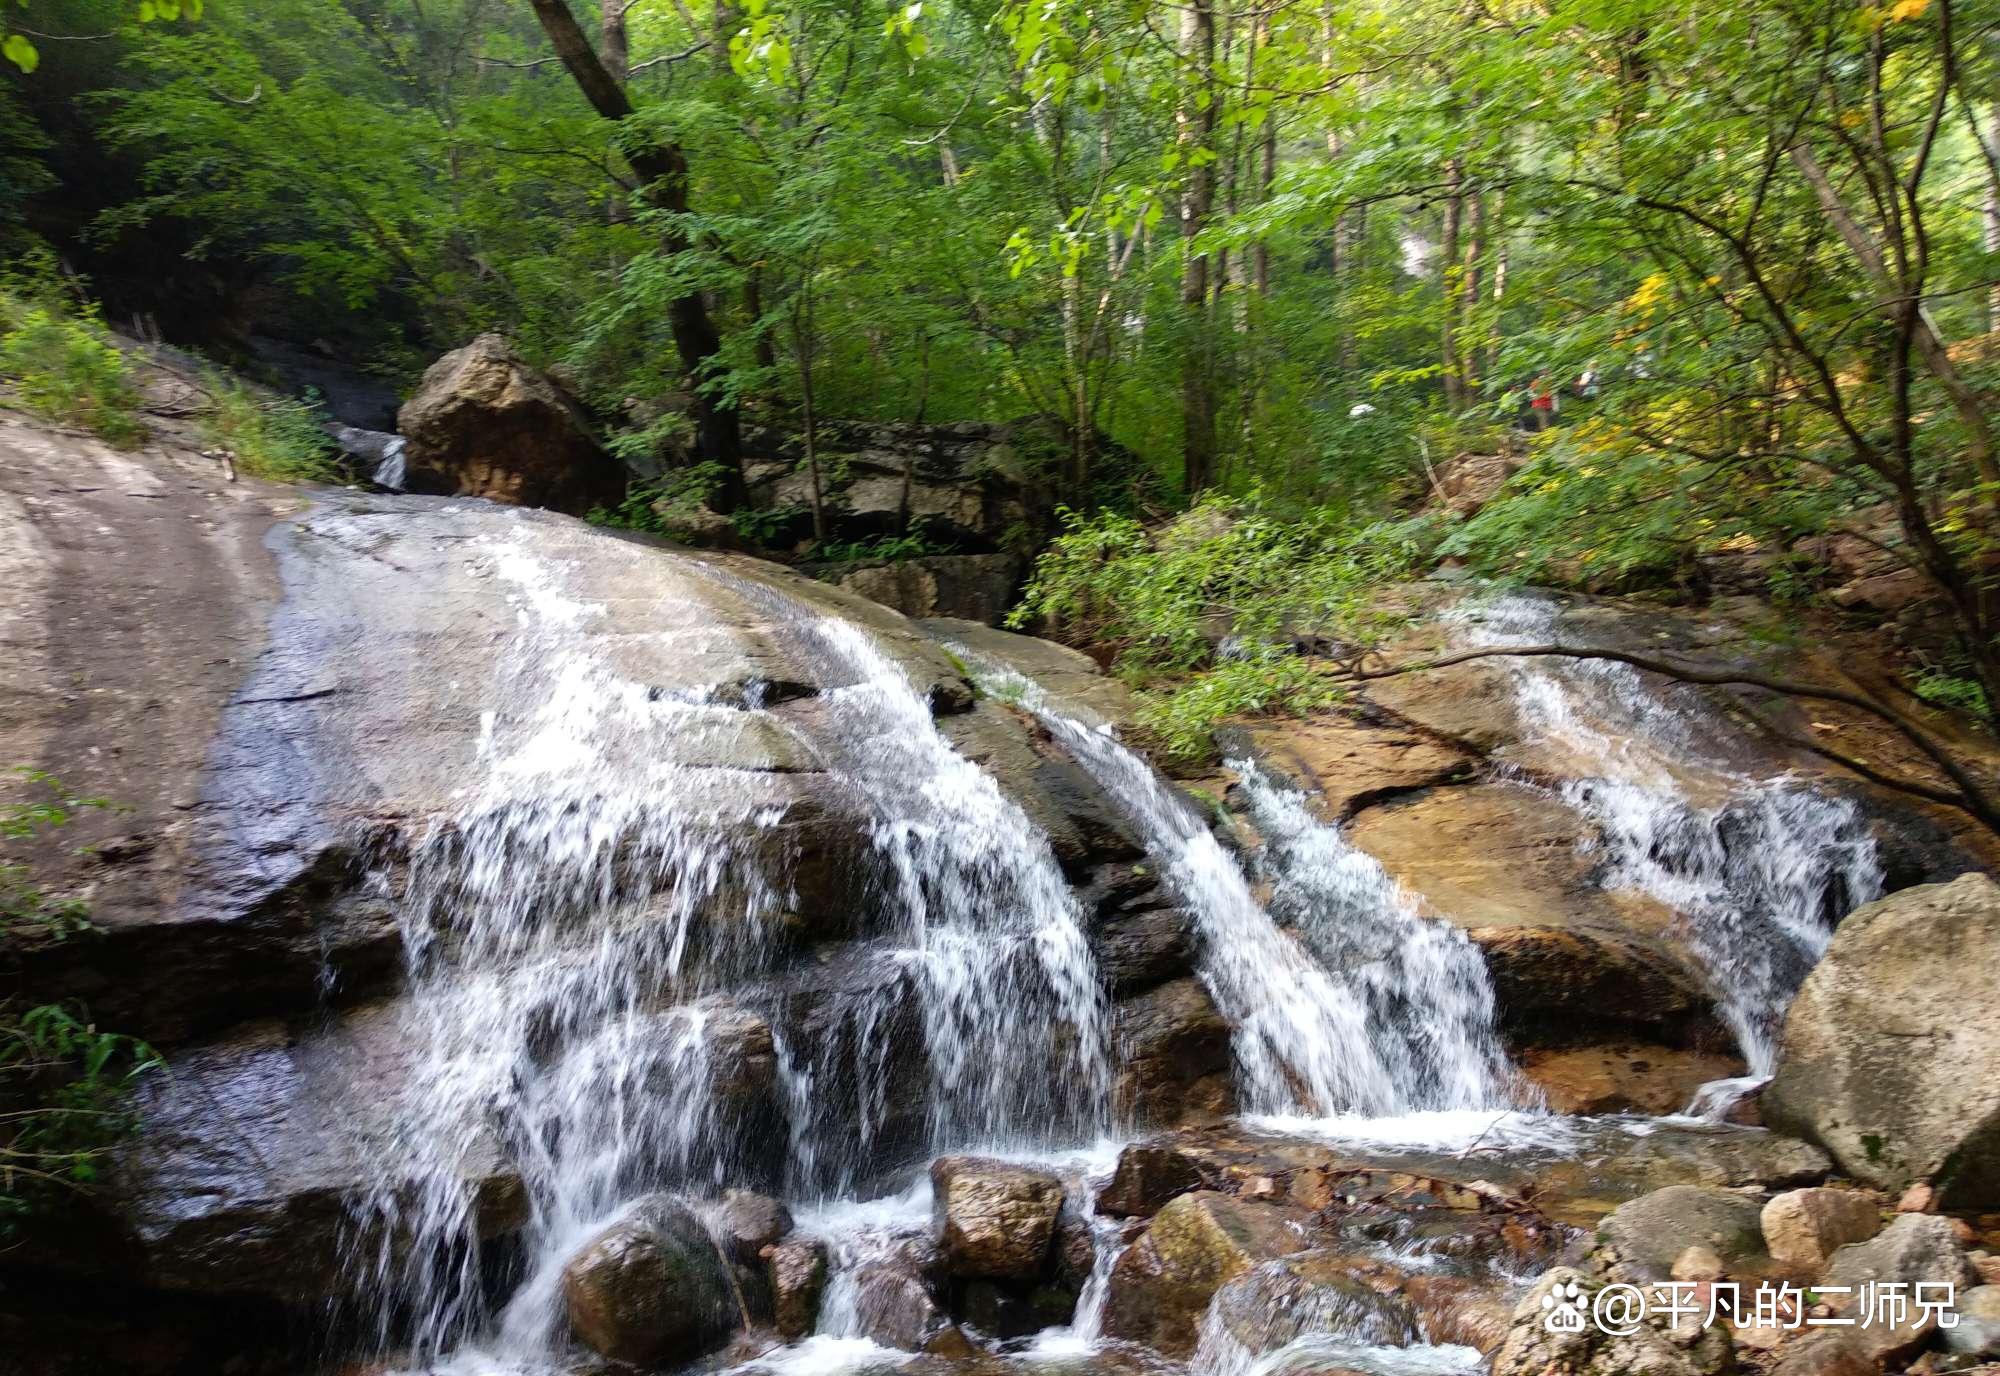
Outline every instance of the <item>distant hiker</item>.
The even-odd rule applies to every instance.
[[[1585,400],[1593,400],[1598,396],[1601,389],[1601,378],[1596,361],[1592,359],[1574,383],[1576,395]]]
[[[1529,406],[1531,414],[1531,429],[1542,432],[1550,427],[1557,412],[1557,399],[1545,373],[1536,375],[1529,387]]]

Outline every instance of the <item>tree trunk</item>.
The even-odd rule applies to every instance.
[[[809,476],[812,520],[815,541],[823,543],[826,539],[824,504],[816,440],[816,421],[814,383],[814,350],[816,345],[810,263],[791,312],[795,352],[800,382],[804,452]]]
[[[1211,0],[1190,0],[1182,12],[1180,37],[1183,54],[1192,70],[1176,119],[1178,140],[1188,177],[1179,205],[1184,257],[1181,296],[1186,337],[1182,362],[1182,398],[1184,490],[1192,498],[1210,485],[1214,472],[1217,444],[1211,331],[1208,318],[1209,260],[1194,251],[1193,241],[1206,226],[1213,210],[1214,186],[1213,162],[1203,155],[1212,155],[1216,118],[1213,84],[1215,29]]]
[[[1455,157],[1447,162],[1440,251],[1438,255],[1442,304],[1440,336],[1440,355],[1446,404],[1453,412],[1464,409],[1466,402],[1464,380],[1460,370],[1458,335],[1463,280],[1461,274],[1461,226],[1465,200],[1460,190],[1463,175],[1461,160]]]
[[[1996,458],[1995,438],[1983,402],[1956,368],[1925,304],[1916,302],[1915,342],[1926,367],[1945,390],[1966,430],[1969,453],[1983,481],[2000,489],[2000,458]],[[1905,298],[1922,285],[1893,282],[1880,244],[1852,212],[1811,150],[1801,143],[1788,150],[1795,165],[1812,188],[1834,226],[1874,285],[1884,293],[1878,308],[1894,323]]]
[[[745,501],[741,459],[740,419],[734,406],[709,392],[721,340],[701,293],[693,291],[669,303],[668,322],[680,362],[694,389],[693,411],[698,456],[720,467],[720,482],[714,501],[719,510],[733,510]],[[530,0],[537,17],[563,65],[598,115],[608,121],[622,122],[634,112],[623,85],[601,61],[564,0]],[[689,171],[684,152],[677,142],[667,140],[626,152],[627,160],[644,183],[647,202],[669,217],[661,248],[670,256],[686,253],[692,245],[680,219],[688,212]]]
[[[1990,117],[1989,132],[1981,135],[1975,126],[1974,134],[1982,139],[1986,153],[1987,178],[1983,202],[1983,247],[1989,255],[2000,255],[2000,102],[1995,102]],[[1989,332],[2000,331],[2000,275],[1996,275],[1995,283],[1989,288],[1986,305],[1987,327]]]

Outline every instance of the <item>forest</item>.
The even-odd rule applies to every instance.
[[[1893,551],[1948,607],[1953,631],[1923,665],[1941,693],[1984,705],[2000,678],[1985,580],[2000,473],[1991,409],[2000,300],[2000,13],[1977,3],[1728,3],[1685,9],[1619,0],[1540,3],[950,4],[294,0],[242,4],[36,0],[7,7],[0,226],[17,305],[50,288],[76,310],[253,369],[258,338],[309,342],[405,391],[431,357],[494,329],[580,395],[650,500],[738,506],[746,426],[811,432],[817,421],[1043,421],[1036,482],[1087,531],[1102,513],[1150,520],[1213,495],[1344,538],[1416,512],[1460,455],[1516,455],[1506,490],[1472,517],[1380,537],[1503,575],[1582,586],[1685,585],[1703,555],[1754,549],[1779,596],[1810,597],[1825,570],[1800,541],[1846,524]]]

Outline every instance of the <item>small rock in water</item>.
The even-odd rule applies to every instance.
[[[1203,1187],[1203,1172],[1193,1157],[1172,1147],[1136,1144],[1122,1150],[1111,1181],[1097,1199],[1097,1212],[1113,1216],[1150,1217],[1174,1197]]]
[[[729,1190],[715,1213],[716,1232],[732,1258],[745,1265],[757,1265],[764,1249],[778,1241],[792,1230],[793,1222],[790,1212],[782,1202],[768,1196],[745,1190]]]
[[[770,1248],[767,1263],[773,1306],[774,1325],[780,1335],[790,1341],[797,1341],[814,1332],[817,1326],[820,1302],[828,1274],[828,1260],[825,1245],[816,1239],[795,1239],[778,1243]]]
[[[1054,1175],[980,1158],[944,1157],[932,1163],[931,1172],[945,1272],[959,1278],[1033,1279],[1047,1268],[1063,1199],[1063,1184]]]
[[[564,1291],[570,1325],[582,1343],[609,1359],[638,1365],[679,1364],[709,1351],[726,1339],[738,1317],[720,1255],[698,1216],[677,1200],[657,1196],[642,1202],[580,1249],[563,1269]]]

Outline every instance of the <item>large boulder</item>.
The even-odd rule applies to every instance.
[[[1931,1338],[1939,1326],[1935,1311],[1920,1310],[1914,1302],[1919,1284],[1933,1297],[1942,1295],[1947,1285],[1956,1296],[1977,1284],[1978,1276],[1958,1244],[1952,1221],[1935,1215],[1903,1214],[1869,1240],[1843,1247],[1834,1253],[1825,1273],[1825,1294],[1835,1311],[1858,1320],[1844,1334],[1869,1360],[1891,1360],[1913,1352]],[[1896,1287],[1912,1302],[1905,1311],[1887,1311],[1878,1303],[1864,1324],[1862,1307],[1882,1288]]]
[[[403,486],[409,490],[479,496],[511,504],[547,507],[576,514],[616,503],[624,493],[624,475],[617,462],[598,445],[579,407],[552,379],[525,363],[502,335],[485,334],[428,367],[415,393],[399,412],[398,425],[405,438]]]
[[[2000,1206],[2000,1011],[2000,886],[1983,874],[1966,874],[1946,884],[1911,888],[1855,911],[1839,928],[1824,959],[1809,976],[1787,1015],[1778,1070],[1761,1101],[1767,1123],[1823,1144],[1848,1174],[1885,1190],[1899,1190],[1916,1180],[1934,1181],[1941,1202],[1956,1209]]]
[[[1063,1183],[1053,1175],[1001,1162],[969,1157],[940,1157],[931,1164],[931,1176],[944,1270],[953,1277],[1028,1280],[1042,1274],[1050,1265],[1057,1222],[1063,1199]]]
[[[739,1318],[722,1258],[699,1218],[681,1202],[654,1196],[640,1203],[573,1254],[563,1271],[563,1289],[570,1326],[585,1346],[614,1361],[643,1366],[680,1364],[714,1349],[725,1340]]]
[[[1014,604],[1026,565],[1020,556],[1006,553],[929,555],[885,562],[844,563],[817,570],[817,575],[914,618],[961,618],[980,623],[996,623]]]
[[[1172,1355],[1182,1355],[1193,1349],[1199,1323],[1217,1289],[1261,1263],[1306,1250],[1310,1245],[1308,1213],[1293,1207],[1239,1200],[1211,1191],[1198,1191],[1171,1199],[1114,1265],[1106,1298],[1102,1330],[1106,1336],[1144,1343]]]

